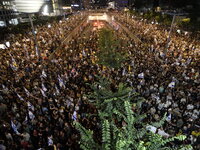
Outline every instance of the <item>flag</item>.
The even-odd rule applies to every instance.
[[[35,116],[29,109],[28,113],[29,117],[31,120],[35,118]]]
[[[56,93],[58,96],[60,93],[58,87],[55,85]]]
[[[8,88],[3,84],[2,83],[2,88],[4,89]]]
[[[86,56],[86,54],[84,50],[82,52],[83,56]]]
[[[175,87],[175,81],[172,81],[168,86],[168,87],[173,88]]]
[[[42,84],[42,90],[46,92],[47,90],[47,89],[43,83]]]
[[[39,77],[43,78],[46,78],[47,76],[44,70],[42,70],[42,75]]]
[[[11,120],[11,126],[13,130],[16,134],[20,134],[17,129],[17,127]]]
[[[11,67],[13,71],[17,71],[18,70],[18,66],[15,60],[12,56],[13,55],[9,54],[11,58],[11,62],[12,61],[10,65],[10,67]]]
[[[155,133],[156,133],[157,129],[157,128],[151,125],[150,125],[146,126],[146,128],[147,130],[152,132]]]
[[[26,124],[28,123],[28,118],[27,115],[23,123]]]
[[[144,78],[144,73],[143,72],[139,74],[138,73],[138,78]]]
[[[24,101],[24,99],[17,93],[18,98],[22,101]]]
[[[75,122],[77,119],[77,113],[78,112],[74,111],[72,117],[72,118]]]
[[[27,104],[29,109],[34,111],[34,107],[28,100]]]
[[[36,56],[39,57],[39,51],[37,46],[35,46],[36,50]]]
[[[40,89],[41,93],[42,93],[43,97],[47,97],[45,93],[42,89]]]
[[[126,73],[125,67],[122,72],[122,76],[124,76]]]
[[[169,121],[167,122],[171,121],[172,116],[170,115],[172,114],[169,114],[166,119],[166,121]]]
[[[48,137],[48,146],[53,145],[53,143],[52,136]]]
[[[24,87],[24,91],[25,90],[27,96],[29,97],[30,96],[30,92]]]
[[[63,86],[65,89],[65,85],[63,79],[59,76],[61,75],[58,75],[59,85],[62,89]]]

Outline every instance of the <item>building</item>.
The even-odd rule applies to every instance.
[[[63,1],[61,0],[50,0],[52,1],[53,11],[54,15],[62,15],[63,13]]]
[[[0,1],[0,27],[5,26],[12,24],[16,24],[14,25],[18,24],[18,13],[16,9],[14,4],[14,0],[2,0],[4,1]]]

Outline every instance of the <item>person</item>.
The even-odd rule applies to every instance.
[[[0,150],[6,150],[6,146],[4,145],[4,141],[2,140],[0,140]]]
[[[193,131],[198,131],[195,126],[200,125],[198,120],[199,116],[199,93],[200,85],[199,66],[198,39],[190,39],[189,35],[186,38],[179,35],[172,35],[172,44],[164,57],[162,53],[164,48],[167,32],[161,27],[133,19],[128,23],[123,23],[123,19],[119,15],[115,16],[116,20],[120,21],[124,24],[136,35],[140,38],[142,42],[136,42],[125,33],[121,32],[121,41],[118,47],[118,51],[123,51],[128,53],[128,60],[124,62],[123,67],[119,69],[110,69],[96,63],[97,59],[95,53],[99,50],[98,45],[98,30],[88,33],[86,26],[66,43],[62,42],[63,36],[69,34],[78,24],[85,19],[82,15],[78,14],[71,17],[70,19],[52,23],[49,29],[46,25],[37,27],[37,31],[38,44],[41,51],[42,61],[38,61],[35,52],[32,33],[16,35],[11,38],[11,47],[6,51],[0,51],[0,57],[1,61],[0,70],[0,93],[4,100],[3,104],[7,107],[7,112],[2,123],[6,125],[0,127],[2,134],[0,134],[0,139],[14,139],[11,145],[9,140],[5,140],[5,145],[7,149],[11,149],[22,148],[45,149],[54,147],[78,149],[78,140],[80,136],[73,125],[74,120],[78,121],[88,128],[94,129],[98,141],[100,141],[100,125],[97,117],[87,117],[87,113],[97,114],[98,110],[93,106],[89,104],[85,95],[92,91],[88,85],[98,80],[96,76],[102,76],[111,78],[113,90],[117,84],[121,82],[126,83],[132,87],[135,87],[135,91],[141,93],[141,96],[147,99],[142,105],[141,113],[147,113],[146,122],[159,121],[167,111],[168,115],[168,119],[160,133],[166,136],[177,135],[180,131],[187,135],[187,143],[197,144],[197,140]],[[173,82],[173,86],[168,85]],[[14,126],[10,126],[12,121]]]

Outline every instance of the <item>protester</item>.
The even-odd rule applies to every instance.
[[[199,129],[200,125],[199,118],[200,80],[199,73],[199,48],[198,41],[187,36],[173,35],[167,53],[164,53],[167,35],[161,27],[133,19],[126,23],[123,16],[115,16],[115,19],[125,25],[136,35],[141,39],[142,43],[136,43],[133,39],[127,38],[126,33],[122,33],[118,28],[116,30],[121,32],[121,41],[118,47],[119,51],[126,51],[129,55],[129,59],[123,64],[123,68],[119,69],[108,69],[101,65],[96,64],[96,59],[95,53],[99,50],[98,45],[98,30],[87,32],[85,25],[67,44],[62,40],[71,32],[88,16],[84,13],[79,13],[66,20],[59,21],[47,26],[38,26],[36,29],[37,33],[38,47],[41,53],[42,61],[38,60],[34,44],[34,39],[32,33],[25,35],[13,35],[10,40],[11,46],[4,51],[0,51],[1,66],[0,95],[0,114],[3,119],[0,120],[0,146],[4,149],[51,149],[55,147],[60,150],[65,149],[79,149],[79,143],[80,135],[73,125],[73,121],[78,121],[86,127],[96,131],[100,131],[97,116],[86,117],[87,113],[97,114],[97,110],[93,106],[89,104],[85,95],[92,90],[88,86],[97,80],[95,76],[99,75],[110,78],[114,84],[121,82],[126,82],[147,99],[142,105],[142,111],[148,114],[147,121],[159,121],[163,116],[167,111],[167,118],[163,128],[158,129],[159,134],[168,137],[181,133],[188,135],[187,142],[199,147]],[[100,142],[101,133],[95,136]],[[93,25],[89,23],[89,28]],[[50,58],[53,52],[54,56]]]

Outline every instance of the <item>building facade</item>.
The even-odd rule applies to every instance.
[[[18,15],[19,15],[16,9],[14,4],[14,0],[2,0],[4,1],[0,1],[0,27],[5,26],[7,26],[11,24],[16,24],[14,25],[18,24]]]

